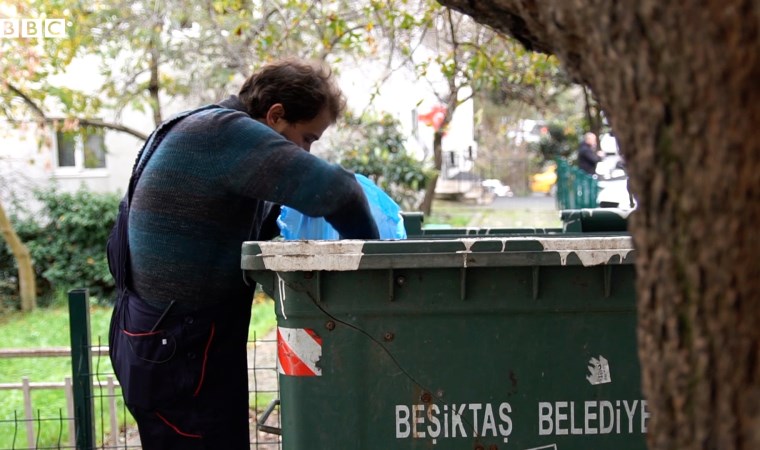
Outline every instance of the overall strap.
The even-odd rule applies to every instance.
[[[186,117],[201,111],[219,107],[218,105],[212,104],[194,110],[186,111],[175,116],[160,124],[151,134],[139,152],[136,159],[132,172],[127,193],[127,197],[130,202],[137,183],[148,161],[161,141],[174,125],[181,120]]]

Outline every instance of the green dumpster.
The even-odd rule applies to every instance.
[[[485,227],[437,227],[423,226],[424,218],[422,213],[418,212],[404,212],[402,215],[406,232],[409,237],[418,238],[423,236],[428,238],[462,236],[483,236],[487,235],[491,236],[496,235],[500,236],[513,235],[538,234],[554,234],[563,232],[563,228],[509,228],[495,227],[491,228]]]
[[[585,208],[563,210],[559,212],[563,227],[559,228],[501,228],[467,227],[432,228],[423,226],[424,218],[422,213],[416,212],[408,212],[402,213],[404,223],[408,236],[417,238],[423,236],[429,238],[440,237],[465,236],[501,236],[535,234],[542,234],[603,233],[619,233],[627,231],[628,218],[633,211],[616,208]]]
[[[278,328],[278,349],[283,449],[502,449],[533,450],[644,449],[649,412],[640,392],[640,371],[636,352],[633,250],[629,235],[566,235],[561,234],[392,241],[322,241],[248,242],[243,245],[241,263],[247,277],[261,283],[275,300]]]

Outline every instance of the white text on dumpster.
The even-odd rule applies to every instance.
[[[490,437],[508,437],[513,432],[512,407],[508,402],[497,404],[484,403],[395,405],[395,433],[397,439],[412,438],[421,439],[430,438],[434,439],[449,438]],[[538,434],[543,436],[629,434],[645,434],[650,414],[645,400],[593,400],[591,401],[564,401],[538,402]]]
[[[442,405],[432,404],[395,405],[395,425],[397,438],[450,438],[479,436],[484,437],[507,437],[512,433],[511,405],[505,402],[498,405],[487,403],[447,404]]]
[[[538,415],[539,435],[583,435],[606,434],[626,434],[647,433],[647,424],[650,414],[647,409],[647,402],[643,400],[618,400],[614,401],[586,401],[580,402],[568,401],[538,402]]]

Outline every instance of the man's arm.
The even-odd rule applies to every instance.
[[[353,201],[356,205],[340,209],[332,214],[325,216],[325,219],[340,233],[341,237],[349,239],[379,239],[379,231],[370,210],[366,197],[360,187],[360,196],[357,196]],[[371,222],[371,226],[367,228],[367,221]],[[356,211],[362,211],[362,214],[356,214]],[[365,215],[365,213],[368,217],[369,221]]]
[[[288,206],[312,217],[323,217],[346,239],[379,239],[379,233],[362,188],[352,173],[335,164],[331,164],[312,155],[281,136],[268,127],[243,114],[227,110],[219,113],[225,115],[220,121],[219,134],[223,151],[218,160],[218,169],[226,186],[235,193]]]
[[[591,148],[588,144],[585,144],[580,146],[579,153],[579,158],[584,160],[588,162],[592,165],[594,165],[602,160],[602,157]]]

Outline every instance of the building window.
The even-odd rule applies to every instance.
[[[57,143],[57,168],[72,168],[77,170],[92,169],[100,169],[106,167],[105,155],[106,151],[104,143],[104,133],[100,130],[84,129],[80,131],[59,131],[56,133]]]
[[[58,151],[57,149],[58,161],[58,167],[75,167],[76,139],[75,133],[59,132],[57,134]]]

